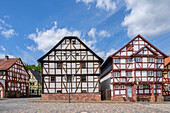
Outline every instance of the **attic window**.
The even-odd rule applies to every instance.
[[[72,43],[75,44],[76,44],[76,40],[72,40]]]

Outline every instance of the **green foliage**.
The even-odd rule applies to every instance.
[[[26,70],[31,69],[35,69],[35,71],[40,72],[41,68],[40,64],[36,65],[38,66],[34,65],[30,65],[26,63],[24,63],[24,65],[26,69]]]

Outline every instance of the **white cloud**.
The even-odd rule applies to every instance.
[[[13,36],[17,35],[17,34],[14,29],[10,29],[8,30],[4,30],[1,32],[1,36],[2,35],[7,38],[9,38]]]
[[[8,54],[0,53],[0,54],[0,59],[5,59],[5,56]],[[16,58],[12,55],[8,55],[10,59],[11,58]]]
[[[113,0],[76,0],[76,2],[83,2],[87,5],[94,2],[96,3],[96,8],[102,9],[108,11],[114,11],[116,8],[116,2]]]
[[[170,0],[125,0],[127,10],[130,10],[130,14],[125,16],[124,20],[121,25],[127,27],[128,35],[129,37],[133,37],[137,35],[137,34],[141,34],[145,36],[152,36],[161,34],[166,33],[170,31],[170,11]]]
[[[105,60],[108,58],[106,57],[108,57],[116,52],[118,50],[116,50],[112,48],[111,50],[106,52],[107,51],[101,51],[97,52],[98,55]]]
[[[96,30],[96,28],[91,28],[89,32],[88,31],[88,36],[93,37],[91,38],[95,38]]]
[[[1,50],[4,51],[6,50],[4,46],[0,46]]]
[[[32,51],[36,51],[36,48],[32,45],[30,46],[26,46],[26,48]]]
[[[105,30],[103,30],[99,32],[99,36],[102,37],[110,37],[111,36],[110,33]]]
[[[81,33],[81,32],[77,30],[71,31],[73,30],[69,30],[66,28],[57,28],[56,21],[55,24],[52,28],[46,30],[40,31],[39,32],[37,28],[36,33],[33,33],[28,36],[28,38],[32,39],[37,45],[37,50],[42,50],[40,51],[46,52],[59,42],[64,36],[76,36],[80,37]]]

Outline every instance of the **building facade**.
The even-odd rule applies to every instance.
[[[165,61],[164,65],[165,63],[164,67],[163,80],[164,83],[163,88],[163,95],[165,99],[166,100],[170,100],[170,54],[169,57],[165,59]]]
[[[103,60],[84,44],[79,38],[70,36],[71,37],[65,37],[47,53],[37,61],[41,63],[42,71],[42,99],[45,100],[51,99],[62,100],[68,100],[68,94],[70,91],[71,95],[70,96],[71,100],[81,100],[85,101],[88,100],[99,101],[101,100],[100,91],[100,67]]]
[[[164,68],[164,59],[168,56],[162,52],[144,38],[140,35],[138,35],[123,47],[112,55],[108,57],[108,58],[102,66],[101,68],[102,72],[101,77],[101,90],[104,91],[107,89],[111,89],[111,99],[114,101],[136,101],[145,100],[153,102],[158,101],[163,101],[162,90],[162,80],[163,76],[162,75]]]
[[[7,56],[5,56],[5,59],[0,59],[0,96],[1,98],[8,97],[20,97],[27,96],[29,92],[29,75],[26,70],[20,58],[10,58]]]
[[[30,76],[29,81],[29,95],[32,96],[41,96],[41,76],[39,72],[37,72],[33,69],[28,69],[28,72]]]

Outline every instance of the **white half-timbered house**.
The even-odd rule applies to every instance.
[[[70,91],[71,95],[71,100],[95,100],[99,101],[101,97],[100,96],[100,67],[103,60],[90,49],[77,37],[71,36],[67,36],[69,37],[65,37],[47,53],[37,61],[41,63],[42,71],[42,99],[50,99],[63,100],[67,100],[69,91]]]
[[[23,63],[22,62],[20,58],[10,58],[7,56],[5,56],[5,59],[0,59],[0,96],[1,98],[8,97],[19,97],[28,96],[29,90],[29,75],[26,70]]]
[[[101,69],[101,90],[105,92],[107,88],[111,90],[111,99],[115,101],[136,101],[140,100],[157,101],[161,101],[163,100],[162,91],[162,80],[163,76],[162,75],[164,68],[164,59],[168,56],[162,52],[144,38],[140,35],[138,35],[123,47],[112,55],[108,57],[108,58],[102,66]]]

